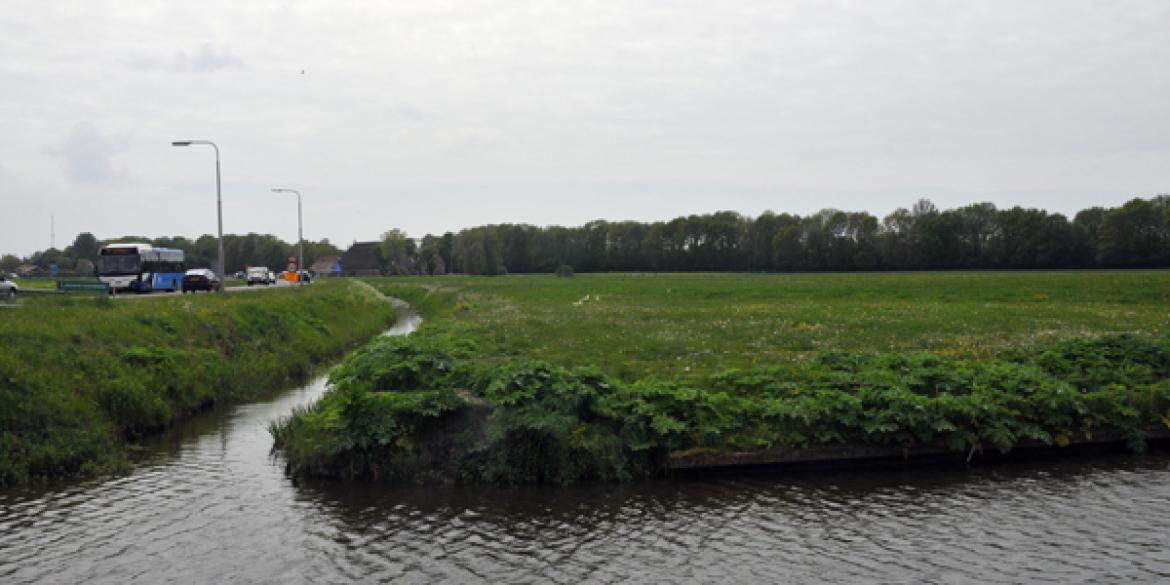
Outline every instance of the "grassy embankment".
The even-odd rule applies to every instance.
[[[176,419],[216,402],[246,399],[308,376],[315,365],[333,359],[391,324],[395,312],[378,292],[359,282],[345,281],[262,292],[219,295],[206,294],[117,300],[91,296],[27,297],[17,307],[0,313],[0,485],[78,473],[105,473],[126,467],[126,443],[163,428]]]
[[[274,427],[274,436],[294,467],[310,473],[406,480],[527,482],[630,478],[656,473],[673,453],[688,450],[748,450],[829,444],[1009,450],[1026,440],[1060,445],[1106,431],[1120,434],[1140,449],[1147,430],[1170,418],[1170,272],[1150,272],[765,275],[587,275],[566,279],[546,277],[387,279],[374,282],[381,290],[414,303],[431,317],[419,333],[403,339],[380,339],[350,356],[334,374],[335,389],[319,404]]]

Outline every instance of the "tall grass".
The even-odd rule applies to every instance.
[[[307,377],[316,366],[333,359],[392,323],[395,312],[378,292],[357,281],[339,281],[257,293],[112,300],[104,297],[74,296],[24,298],[20,307],[0,313],[0,479],[0,484],[24,482],[32,478],[114,471],[127,467],[125,445],[215,402],[242,400]]]

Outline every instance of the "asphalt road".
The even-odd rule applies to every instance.
[[[253,292],[272,290],[279,288],[292,287],[299,286],[295,283],[281,280],[272,285],[263,285],[247,286],[245,285],[224,287],[225,292],[230,293]],[[183,293],[179,292],[168,293],[166,292],[156,292],[148,294],[128,293],[117,294],[112,298],[121,299],[144,299],[177,296],[182,296]],[[203,291],[199,291],[191,294],[208,294]],[[304,286],[311,286],[310,282]]]
[[[225,288],[225,292],[230,293],[255,292],[273,290],[280,288],[299,286],[297,284],[285,281],[278,281],[272,285],[259,285],[250,287],[245,285],[230,286]],[[182,292],[156,292],[148,294],[122,293],[111,297],[118,300],[131,300],[183,296]],[[63,293],[54,289],[29,288],[20,290],[16,299],[29,296],[69,294],[73,293]],[[19,301],[13,302],[0,301],[0,310],[7,309],[15,309],[24,306]],[[202,291],[193,294],[209,294]],[[310,282],[304,286],[311,286]]]

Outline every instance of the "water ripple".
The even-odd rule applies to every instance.
[[[48,488],[0,491],[0,582],[9,583],[58,582],[158,583],[163,582],[274,583],[429,582],[896,582],[919,581],[990,583],[1098,581],[1163,582],[1170,578],[1170,552],[1164,543],[1170,520],[1170,454],[1126,455],[994,467],[719,479],[560,488],[417,488],[290,481],[270,455],[265,423],[322,393],[325,381],[320,380],[270,401],[209,415],[164,438],[131,475],[102,481],[85,481]]]

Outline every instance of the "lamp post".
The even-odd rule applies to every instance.
[[[216,173],[217,207],[218,233],[218,261],[219,291],[223,293],[224,281],[226,276],[225,271],[225,266],[223,242],[222,215],[221,181],[220,174],[220,155],[218,147],[214,142],[203,140],[189,140],[187,141],[176,141],[172,142],[172,146],[179,147],[186,147],[194,144],[199,145],[209,145],[213,147],[215,151]]]
[[[298,268],[297,279],[298,285],[304,285],[299,271],[305,270],[303,257],[302,206],[301,194],[298,190],[282,188],[273,188],[272,191],[278,193],[292,193],[296,194],[298,203]]]

